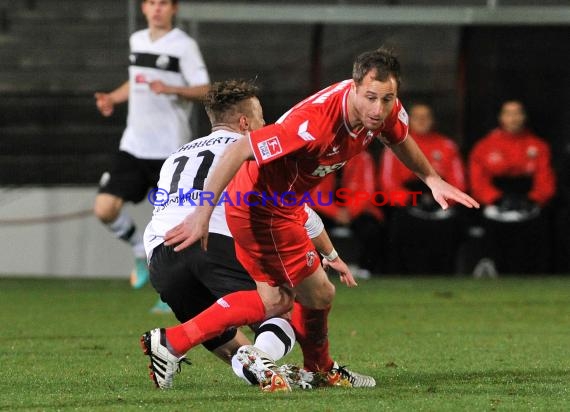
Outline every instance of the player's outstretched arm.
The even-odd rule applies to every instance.
[[[195,101],[199,101],[204,98],[204,97],[211,87],[207,84],[196,86],[179,87],[177,86],[168,85],[159,80],[154,81],[150,82],[149,86],[152,91],[157,94],[173,94],[182,97],[186,99]]]
[[[212,203],[207,203],[203,205],[197,206],[195,212],[189,215],[179,224],[170,230],[165,235],[165,245],[177,245],[174,249],[176,252],[182,250],[201,239],[203,249],[207,250],[207,238],[210,218],[216,203],[217,203],[222,192],[241,166],[246,160],[254,158],[248,136],[244,136],[231,145],[224,151],[212,173],[208,178],[203,192],[213,193]]]
[[[96,100],[96,105],[101,114],[106,117],[110,116],[113,112],[116,104],[122,103],[128,100],[130,87],[128,81],[124,83],[116,89],[109,93],[96,92],[94,96]]]
[[[431,190],[434,198],[441,206],[445,210],[449,207],[448,200],[452,200],[462,204],[469,208],[479,208],[480,206],[478,202],[470,196],[465,193],[454,186],[446,182],[440,176],[430,176],[426,178],[425,182]]]
[[[470,196],[446,182],[438,175],[412,137],[408,135],[406,139],[400,144],[389,146],[395,155],[429,187],[432,192],[434,198],[438,203],[445,210],[449,207],[448,200],[453,200],[469,208],[479,208],[479,203]]]

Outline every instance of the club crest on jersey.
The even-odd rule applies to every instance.
[[[331,165],[320,165],[312,172],[312,176],[324,177],[328,174],[333,172],[343,167],[346,163],[346,161],[338,163]]]
[[[532,158],[531,159],[539,157],[538,156],[538,149],[537,147],[533,145],[528,147],[526,153],[528,158]]]
[[[140,84],[148,83],[147,79],[145,75],[141,73],[139,73],[135,75],[135,83]]]
[[[431,153],[432,159],[435,161],[440,161],[443,159],[443,155],[441,151],[439,150],[433,150]]]
[[[317,257],[317,255],[315,251],[308,251],[306,255],[307,265],[308,267],[312,267],[313,263],[314,265],[315,260]]]
[[[157,67],[164,70],[167,69],[170,63],[170,59],[169,56],[165,55],[161,55],[156,59],[156,63],[155,63]]]
[[[275,136],[263,141],[262,141],[257,144],[259,151],[263,160],[269,159],[282,153],[282,148],[279,141],[278,137]]]

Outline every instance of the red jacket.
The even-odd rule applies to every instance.
[[[323,203],[328,204],[331,200],[329,194],[334,195],[335,190],[342,188],[348,189],[351,191],[365,191],[371,195],[376,191],[375,182],[375,169],[374,160],[370,154],[366,151],[362,151],[348,162],[341,170],[342,175],[339,187],[336,187],[336,173],[329,173],[318,185],[312,193],[316,195],[319,191]],[[360,202],[349,202],[346,206],[352,219],[365,212],[367,212],[379,220],[384,218],[379,208],[369,201],[362,201]],[[321,205],[315,204],[314,210],[327,217],[334,220],[338,214],[340,207],[333,202],[329,205]],[[318,197],[313,196],[314,200]]]
[[[441,134],[432,132],[424,135],[410,133],[434,168],[442,178],[451,184],[462,190],[466,190],[465,174],[464,165],[457,146],[451,139]],[[405,184],[410,181],[419,179],[415,174],[400,162],[391,150],[384,150],[381,155],[380,162],[379,183],[381,190],[389,192],[404,191],[408,191]]]
[[[555,175],[551,165],[551,153],[548,145],[544,140],[527,130],[515,135],[498,128],[492,131],[476,143],[470,154],[469,167],[471,187],[473,196],[483,204],[492,204],[502,196],[502,192],[493,185],[493,177],[507,177],[528,176],[532,178],[532,187],[528,195],[529,199],[542,206],[551,199],[555,193]]]

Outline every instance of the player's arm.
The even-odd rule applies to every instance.
[[[202,239],[202,247],[206,250],[209,221],[214,208],[218,201],[221,194],[243,163],[247,160],[253,159],[253,152],[248,137],[244,136],[229,146],[220,157],[218,164],[213,170],[204,188],[204,192],[208,192],[213,194],[213,198],[211,203],[207,202],[203,205],[197,206],[195,211],[189,215],[179,224],[170,230],[165,235],[165,245],[177,245],[174,250],[179,251],[191,245],[198,240]]]
[[[206,94],[210,88],[210,84],[206,84],[202,85],[194,86],[181,87],[171,86],[164,83],[161,81],[158,80],[150,82],[149,86],[152,91],[157,94],[169,94],[176,95],[183,98],[190,100],[196,101],[200,101]]]
[[[400,144],[390,145],[391,149],[404,165],[416,174],[431,190],[434,198],[441,206],[445,211],[449,206],[446,200],[454,200],[469,208],[479,207],[478,202],[468,195],[455,187],[446,182],[438,175],[412,137],[409,134]]]
[[[306,206],[305,210],[308,216],[305,227],[310,238],[317,251],[323,256],[322,264],[325,269],[331,267],[339,273],[341,282],[346,284],[349,287],[358,286],[347,264],[339,256],[333,245],[321,219],[315,211]]]
[[[96,100],[96,106],[103,116],[108,117],[113,113],[115,105],[122,103],[128,100],[129,96],[129,89],[130,91],[129,81],[127,81],[111,92],[109,93],[96,92],[94,96]]]
[[[551,160],[550,148],[545,144],[543,144],[539,152],[539,157],[537,163],[537,168],[533,177],[533,183],[532,188],[528,194],[529,199],[537,203],[542,207],[553,197],[556,192],[556,177],[551,165]]]

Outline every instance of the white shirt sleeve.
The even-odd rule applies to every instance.
[[[320,235],[324,229],[324,225],[321,219],[317,213],[312,209],[305,204],[305,210],[308,216],[305,224],[305,228],[309,237],[312,239]]]
[[[196,86],[208,84],[210,83],[209,75],[201,53],[197,43],[191,37],[188,46],[180,61],[180,67],[182,75],[189,86]]]

